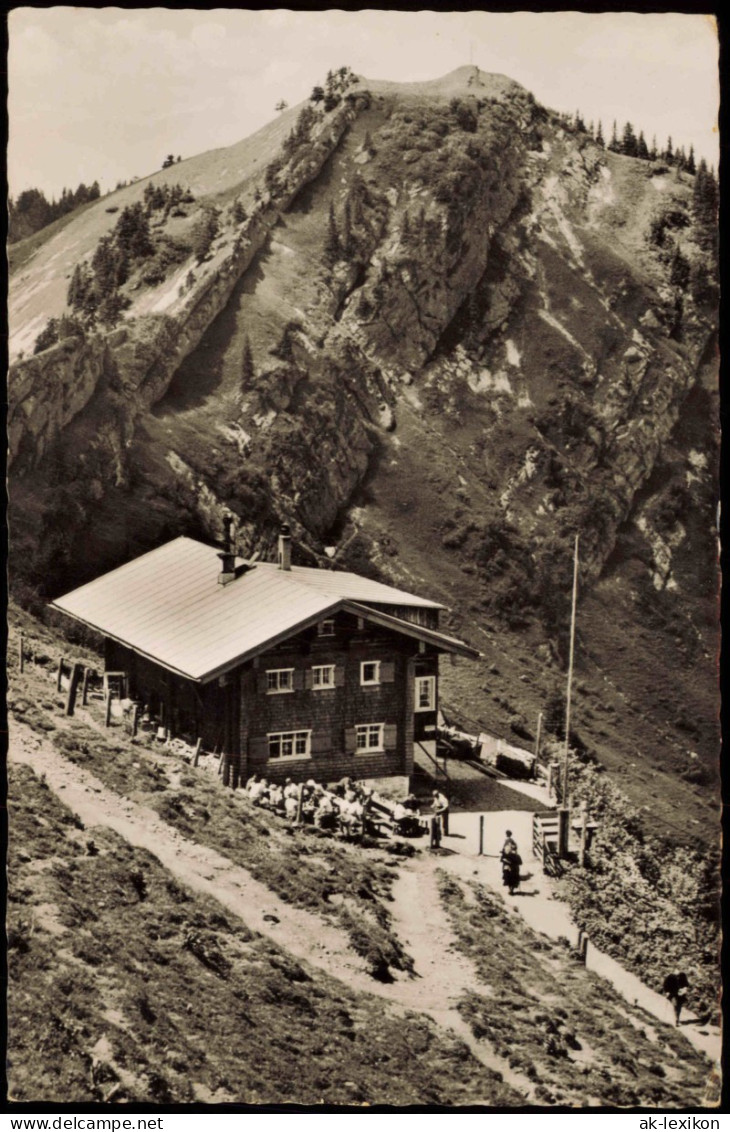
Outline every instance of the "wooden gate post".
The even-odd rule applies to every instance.
[[[484,832],[484,815],[482,814],[479,818],[479,856],[483,856]]]
[[[221,759],[223,766],[223,770],[222,775],[223,779],[223,783],[226,787],[230,785],[230,759],[228,754],[224,752]]]
[[[569,848],[570,810],[565,805],[561,805],[558,810],[558,857],[563,858],[567,855]]]
[[[19,635],[19,670],[21,674],[24,672],[24,662],[25,658],[24,641],[24,636],[22,632]]]
[[[105,704],[105,726],[107,729],[110,725],[111,717],[111,706],[112,698],[111,693],[109,689],[107,689],[107,692]]]
[[[199,759],[202,743],[202,739],[198,738],[196,746],[192,763],[193,767],[197,767],[199,763]]]

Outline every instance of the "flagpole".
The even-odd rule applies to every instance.
[[[562,766],[561,783],[561,803],[559,815],[559,827],[558,850],[559,857],[567,854],[569,837],[568,778],[568,758],[570,727],[571,699],[574,658],[575,627],[576,617],[578,572],[579,550],[579,535],[576,534],[575,543],[570,638],[569,663],[567,686],[565,720],[565,733]]]

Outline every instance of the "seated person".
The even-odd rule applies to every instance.
[[[248,792],[250,800],[257,805],[262,805],[266,799],[268,794],[268,784],[266,779],[263,778],[252,784]]]
[[[304,788],[302,794],[302,807],[301,814],[304,821],[310,824],[314,821],[314,815],[318,805],[318,798],[315,790],[307,784]]]
[[[317,808],[314,814],[314,822],[317,827],[323,829],[332,829],[336,828],[337,822],[337,812],[334,804],[331,798],[323,791],[319,798]]]
[[[272,784],[268,790],[268,805],[274,810],[278,810],[283,808],[284,800],[284,795],[282,786],[278,784]]]
[[[345,800],[342,804],[340,811],[340,827],[342,832],[347,835],[356,835],[362,832],[364,812],[362,804],[358,800],[350,801]]]
[[[285,782],[283,790],[284,799],[291,798],[298,799],[299,793],[299,786],[289,778]]]
[[[284,802],[284,809],[286,820],[294,821],[296,820],[298,808],[298,797],[290,795],[285,795]]]
[[[418,811],[415,812],[407,807],[405,801],[396,803],[392,815],[394,826],[394,831],[402,836],[415,836],[421,833],[421,829]]]

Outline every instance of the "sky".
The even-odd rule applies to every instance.
[[[683,14],[389,11],[289,10],[21,7],[9,12],[9,126],[8,171],[11,195],[32,186],[58,197],[62,188],[98,180],[103,191],[159,168],[168,152],[185,157],[241,140],[273,118],[280,99],[293,105],[305,99],[331,68],[347,65],[365,78],[410,81],[438,78],[467,63],[516,79],[550,109],[582,112],[586,122],[601,119],[607,136],[613,120],[628,121],[662,146],[668,137],[717,165],[718,156],[717,116],[719,97],[717,32],[712,16]]]

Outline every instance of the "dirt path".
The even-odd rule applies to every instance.
[[[463,988],[478,983],[473,967],[458,953],[440,901],[432,861],[419,858],[405,865],[394,887],[394,928],[415,962],[416,977],[402,976],[390,984],[378,983],[367,973],[364,963],[351,949],[346,935],[315,914],[286,904],[245,870],[213,850],[183,837],[148,807],[122,797],[103,785],[97,778],[63,757],[49,741],[16,721],[11,730],[10,760],[28,764],[89,828],[99,824],[112,829],[132,845],[148,850],[177,878],[194,890],[213,897],[252,929],[269,938],[297,957],[360,991],[380,996],[399,1012],[411,1010],[427,1014],[439,1026],[452,1031],[468,1045],[477,1059],[488,1068],[501,1073],[505,1081],[528,1099],[534,1086],[514,1070],[484,1042],[476,1040],[454,1005]]]
[[[444,845],[457,851],[441,859],[442,867],[462,879],[476,879],[503,894],[507,903],[517,910],[529,926],[553,939],[566,938],[574,947],[578,943],[578,931],[567,904],[555,898],[550,880],[543,872],[540,862],[532,855],[532,814],[524,811],[485,813],[485,856],[478,856],[479,814],[452,814],[450,820],[450,828],[455,837],[446,839]],[[673,1009],[668,1000],[644,984],[639,978],[589,942],[585,966],[609,981],[627,1002],[640,1007],[663,1023],[674,1025]],[[513,831],[523,858],[521,889],[511,898],[502,885],[499,853],[507,827]],[[679,1027],[683,1036],[714,1062],[719,1063],[722,1043],[719,1026],[701,1026],[688,1019]]]
[[[44,775],[48,785],[82,820],[87,827],[101,825],[112,829],[132,845],[148,850],[183,883],[218,900],[252,929],[274,940],[296,956],[361,989],[373,990],[373,980],[368,976],[363,962],[351,951],[346,935],[313,913],[288,905],[245,870],[214,850],[187,839],[166,823],[150,808],[122,797],[106,787],[94,776],[63,757],[53,745],[17,722],[11,728],[10,761],[26,763],[39,775]],[[12,798],[10,808],[12,822]]]
[[[455,1007],[465,988],[477,989],[485,995],[491,991],[481,983],[471,963],[457,949],[457,940],[450,927],[440,898],[433,860],[426,857],[417,857],[408,862],[402,869],[393,887],[393,929],[414,961],[415,978],[385,986],[380,993],[403,1006],[425,1013],[440,1025],[455,1031],[470,1048],[477,1059],[490,1068],[501,1073],[505,1082],[524,1095],[526,1101],[531,1100],[534,1086],[528,1078],[512,1069],[506,1059],[499,1057],[488,1042],[476,1038]]]

